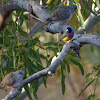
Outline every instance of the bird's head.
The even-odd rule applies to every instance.
[[[18,70],[17,72],[16,70],[16,74],[20,76],[24,76],[25,74],[26,73],[22,70]]]
[[[19,82],[22,81],[23,77],[25,76],[25,72],[23,70],[19,70],[15,72],[15,75],[16,79],[15,80]]]
[[[77,8],[77,6],[75,5],[73,5],[74,10],[78,9]]]
[[[67,35],[67,37],[72,38],[74,35],[74,31],[72,27],[68,27],[66,31]]]
[[[61,37],[61,40],[66,41],[68,41],[72,39],[74,35],[75,30],[74,32],[74,30],[70,25],[66,30]]]
[[[77,6],[75,5],[69,5],[69,6],[73,13],[77,8]]]

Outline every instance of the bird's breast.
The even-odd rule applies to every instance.
[[[71,38],[74,36],[74,32],[70,32],[72,33],[68,33],[67,35],[70,39]]]
[[[73,38],[66,37],[61,40],[65,41],[68,41],[72,39]]]

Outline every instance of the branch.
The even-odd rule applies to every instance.
[[[83,34],[84,34],[84,31],[86,31],[86,32],[96,24],[100,21],[100,12],[98,7],[98,10],[96,6],[95,11],[96,14],[97,12],[97,16],[95,16],[92,12],[90,15],[86,20],[83,25],[85,28],[84,30],[82,27],[80,27],[78,29],[78,33]],[[96,11],[96,9],[97,9],[97,10]]]
[[[44,21],[50,17],[52,16],[44,9],[42,8],[47,8],[47,6],[41,6],[38,2],[34,1],[30,1],[20,0],[11,0],[7,2],[0,10],[0,31],[2,31],[6,24],[6,19],[8,18],[12,11],[16,10],[20,10],[27,11],[39,18],[44,22]]]
[[[51,73],[55,73],[56,69],[62,61],[68,54],[71,50],[71,49],[75,49],[74,48],[78,50],[79,50],[80,44],[90,44],[94,45],[98,47],[100,47],[100,43],[99,45],[100,41],[100,37],[98,36],[86,34],[80,35],[81,34],[77,35],[77,33],[74,38],[70,42],[66,43],[65,44],[63,47],[62,51],[60,53],[53,62],[54,63],[50,63],[52,64],[47,68],[34,74],[22,81],[19,87],[15,90],[11,92],[6,96],[4,100],[11,100],[16,97],[19,93],[19,90],[29,83],[31,83],[31,82],[40,78],[47,75],[51,75]]]

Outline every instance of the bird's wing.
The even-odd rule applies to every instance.
[[[67,37],[67,32],[65,31],[61,37],[62,40],[64,38]]]
[[[70,17],[70,13],[69,9],[70,11],[69,6],[62,6],[58,8],[54,11],[54,12],[52,16],[52,20],[68,20]]]

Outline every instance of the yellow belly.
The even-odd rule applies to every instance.
[[[73,38],[66,37],[61,40],[65,41],[68,41],[72,39]]]

